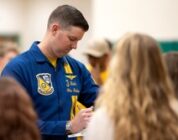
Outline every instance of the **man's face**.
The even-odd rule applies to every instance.
[[[92,67],[97,67],[95,66],[100,65],[101,61],[100,63],[100,57],[96,57],[89,55],[88,56],[88,60],[90,64]]]
[[[105,66],[107,65],[108,61],[107,62],[108,58],[108,55],[106,54],[100,57],[96,57],[89,55],[88,56],[88,61],[92,67],[96,67],[99,66],[102,71],[103,67],[105,70],[106,67]]]
[[[85,32],[84,30],[79,27],[71,26],[71,27],[64,29],[60,29],[62,28],[57,29],[55,34],[53,36],[53,42],[51,44],[53,53],[56,58],[63,56],[69,53],[72,49],[76,49],[77,48],[77,44],[79,40],[81,40]]]

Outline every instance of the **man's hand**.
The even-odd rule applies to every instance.
[[[83,109],[79,111],[79,114],[78,112],[72,121],[71,119],[71,131],[72,133],[76,133],[84,129],[84,127],[85,129],[92,115],[93,109],[93,107],[91,107],[89,108]]]

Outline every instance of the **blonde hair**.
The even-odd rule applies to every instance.
[[[170,80],[168,76],[167,71],[163,62],[159,48],[157,42],[151,37],[143,34],[133,33],[129,33],[122,37],[116,46],[115,54],[111,63],[109,76],[108,80],[105,84],[96,103],[96,107],[105,106],[109,115],[114,122],[115,132],[115,140],[119,139],[120,140],[172,140],[178,139],[178,119],[176,115],[170,107],[169,103],[170,99],[175,98]]]

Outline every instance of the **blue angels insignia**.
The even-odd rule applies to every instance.
[[[54,90],[51,79],[51,74],[47,73],[39,73],[41,74],[37,74],[36,76],[38,83],[38,92],[43,95],[48,95],[52,94]]]

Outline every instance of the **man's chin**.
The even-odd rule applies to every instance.
[[[68,54],[68,52],[66,53],[62,53],[58,55],[58,58],[62,57]]]
[[[71,51],[69,50],[68,50],[64,52],[64,55],[66,55]]]

